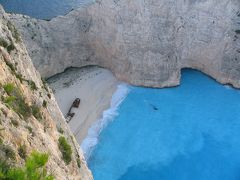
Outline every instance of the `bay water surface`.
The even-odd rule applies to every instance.
[[[157,89],[136,87],[129,86],[129,93],[121,105],[118,106],[118,115],[104,127],[98,138],[98,142],[88,158],[88,164],[94,176],[95,180],[200,180],[240,180],[240,91],[227,86],[223,86],[207,76],[197,71],[191,70],[182,70],[182,81],[180,86],[172,88]]]

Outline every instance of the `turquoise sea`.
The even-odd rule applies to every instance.
[[[78,7],[92,3],[95,0],[0,0],[0,3],[4,8],[7,12],[11,12],[15,13],[24,14],[35,18],[42,19],[50,19],[59,15],[64,15],[66,14],[73,9],[78,8]]]
[[[154,89],[128,86],[129,93],[120,106],[118,103],[118,109],[111,109],[119,113],[107,113],[115,117],[104,126],[97,140],[95,138],[95,145],[88,153],[88,164],[93,173],[95,180],[240,180],[240,91],[227,86],[223,86],[207,76],[197,71],[191,70],[182,70],[182,82],[180,86],[174,88]],[[86,144],[93,141],[88,139],[83,144],[85,148]],[[118,93],[121,97],[121,87]],[[90,129],[90,136],[94,133]]]
[[[81,145],[85,153],[89,167],[92,171],[95,180],[240,180],[240,91],[227,86],[223,86],[207,76],[195,70],[182,70],[182,82],[180,86],[171,88],[158,89],[135,87],[124,84],[119,85],[117,92],[113,96],[110,109],[104,111],[103,116],[89,131],[88,136]],[[45,19],[49,19],[59,15],[64,15],[74,8],[85,5],[95,0],[0,0],[0,2],[8,12],[22,13],[36,18]]]

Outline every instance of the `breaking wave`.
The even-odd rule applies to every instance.
[[[126,84],[126,83],[122,83],[118,85],[116,92],[112,96],[110,108],[104,111],[101,119],[97,120],[97,122],[88,130],[88,134],[86,138],[83,141],[81,145],[82,150],[83,150],[86,161],[90,157],[92,152],[94,148],[98,142],[98,139],[99,135],[109,122],[113,120],[118,114],[118,109],[120,105],[127,96],[129,92],[129,85]]]

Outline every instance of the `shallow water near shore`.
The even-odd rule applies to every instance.
[[[88,164],[96,180],[144,180],[148,179],[155,180],[184,180],[188,179],[201,180],[235,180],[240,179],[240,115],[240,91],[227,86],[223,86],[207,76],[197,71],[191,70],[184,70],[182,73],[182,82],[180,86],[174,88],[156,89],[136,87],[132,87],[127,97],[121,105],[118,110],[119,115],[105,127],[100,135],[96,146],[88,160]]]

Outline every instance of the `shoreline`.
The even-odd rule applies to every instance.
[[[83,140],[87,137],[88,131],[98,120],[102,118],[103,112],[110,108],[113,94],[116,92],[117,88],[120,83],[113,75],[110,71],[105,69],[94,66],[88,66],[90,67],[78,68],[71,68],[65,71],[64,73],[56,75],[53,77],[48,79],[48,85],[52,88],[59,107],[63,114],[65,116],[73,102],[76,98],[80,98],[81,102],[79,108],[73,108],[72,111],[76,114],[68,124],[79,144],[82,144]]]
[[[109,122],[113,121],[116,116],[118,116],[118,111],[119,107],[124,100],[127,96],[130,90],[127,84],[126,83],[122,83],[117,86],[117,89],[112,96],[110,106],[109,108],[103,111],[102,116],[100,119],[96,120],[96,122],[89,128],[87,136],[80,145],[84,153],[84,156],[86,160],[87,162],[90,156],[91,156],[92,152],[99,141],[99,136],[103,129],[107,126]]]

